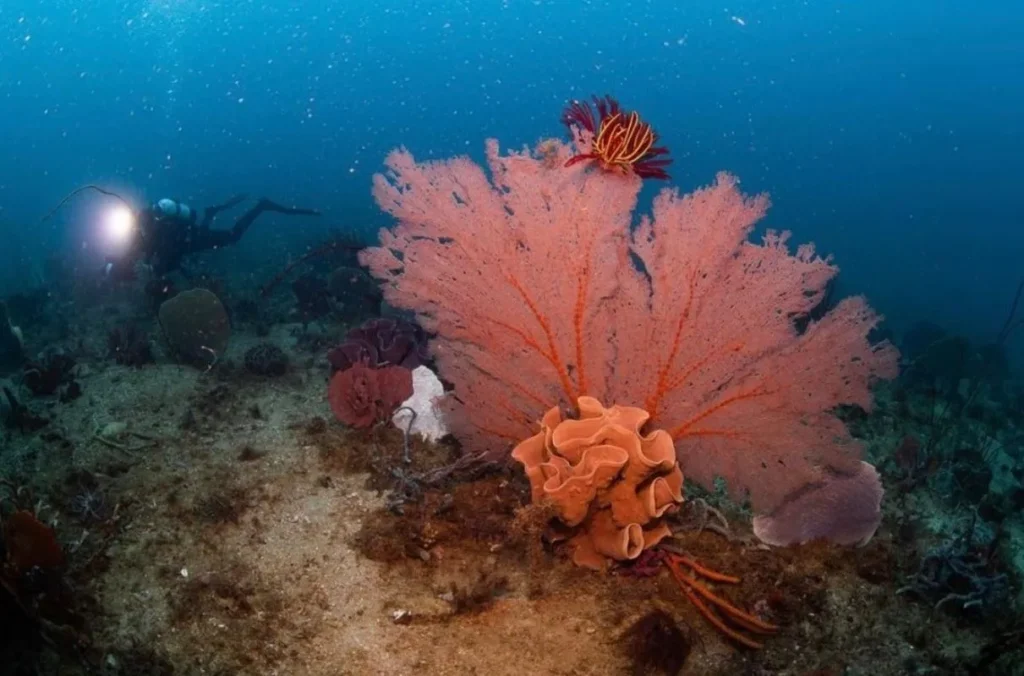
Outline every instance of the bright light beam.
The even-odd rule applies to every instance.
[[[109,210],[105,216],[104,223],[105,233],[109,242],[116,246],[124,246],[131,242],[136,229],[136,220],[133,211],[125,205],[117,205]]]

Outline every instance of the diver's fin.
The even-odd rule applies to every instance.
[[[291,215],[297,215],[318,216],[322,213],[318,210],[284,206],[265,198],[261,198],[257,206],[262,210]]]
[[[248,198],[248,195],[244,193],[240,193],[233,196],[220,206],[221,209],[228,209],[234,207]]]

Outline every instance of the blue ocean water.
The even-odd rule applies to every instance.
[[[1024,4],[911,0],[732,2],[365,1],[267,2],[12,0],[0,4],[0,117],[5,127],[0,169],[0,286],[5,292],[32,282],[46,257],[60,251],[89,262],[96,249],[97,198],[82,197],[39,228],[39,219],[68,192],[83,183],[99,183],[143,204],[167,194],[203,206],[241,191],[324,209],[320,222],[262,219],[238,247],[217,255],[238,259],[286,255],[338,228],[366,236],[387,222],[370,197],[370,180],[388,150],[403,143],[419,157],[481,156],[484,137],[494,136],[514,148],[563,131],[557,119],[567,99],[610,92],[653,123],[674,155],[673,182],[685,190],[710,182],[718,169],[738,173],[747,191],[770,191],[775,205],[765,225],[794,230],[796,241],[812,240],[841,264],[843,292],[865,292],[898,331],[923,318],[982,341],[997,333],[1021,275],[1024,234],[1018,197],[1023,176]]]

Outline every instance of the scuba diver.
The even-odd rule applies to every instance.
[[[196,211],[186,204],[167,198],[161,199],[136,215],[131,241],[125,253],[115,258],[108,258],[105,270],[107,276],[123,279],[132,277],[135,264],[140,262],[150,266],[155,276],[162,277],[180,268],[184,259],[188,255],[237,243],[256,219],[266,211],[288,215],[319,216],[319,211],[310,209],[286,207],[262,198],[251,208],[239,217],[231,229],[217,230],[211,228],[214,218],[221,212],[237,205],[247,198],[239,194],[222,204],[206,207],[200,221]]]

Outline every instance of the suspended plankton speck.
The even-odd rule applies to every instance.
[[[737,16],[733,16],[732,15],[731,20],[741,26],[746,26],[746,21],[741,17]]]

